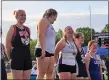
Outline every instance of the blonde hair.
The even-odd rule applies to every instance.
[[[24,10],[14,10],[13,15],[15,15],[16,18],[18,14],[18,13],[22,11],[25,12]]]
[[[88,42],[88,49],[87,51],[88,53],[92,44],[97,43],[97,41],[96,40],[92,40]]]

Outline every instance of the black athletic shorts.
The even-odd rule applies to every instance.
[[[43,50],[40,48],[36,48],[35,51],[35,55],[36,57],[40,57],[42,53],[41,51]],[[51,53],[50,53],[46,51],[45,50],[46,55],[45,53],[45,57],[50,57],[55,55]]]
[[[1,59],[1,80],[7,80],[7,74],[5,68],[5,64],[3,59]]]
[[[86,70],[85,64],[80,64],[82,63],[79,64],[78,62],[78,68],[79,68],[77,77],[88,77]]]
[[[76,73],[76,65],[72,66],[63,64],[59,64],[58,67],[58,71],[59,73],[64,72],[70,72],[72,75],[72,73]]]
[[[16,48],[18,49],[14,49],[12,50],[11,59],[12,59],[11,62],[11,68],[14,70],[28,70],[32,68],[32,60],[31,59],[30,50],[26,49],[22,49],[24,48],[20,49]]]

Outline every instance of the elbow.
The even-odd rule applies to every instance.
[[[11,43],[7,41],[6,40],[6,45],[5,46],[6,50],[10,48],[11,47]]]
[[[55,52],[54,54],[54,58],[56,59],[56,55],[57,56]]]
[[[55,57],[57,57],[58,53],[55,49],[54,56]]]
[[[41,37],[45,37],[45,34],[41,33],[39,33],[39,39]]]

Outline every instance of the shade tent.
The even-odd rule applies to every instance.
[[[109,53],[108,49],[102,48],[103,47],[98,47],[97,50],[97,54],[102,55],[108,55],[108,51]],[[89,47],[86,46],[84,47],[83,48],[85,53],[87,53],[87,48]]]

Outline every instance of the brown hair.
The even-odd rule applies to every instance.
[[[74,38],[84,37],[84,34],[80,32],[78,32],[74,34]]]
[[[63,38],[64,38],[67,43],[67,41],[66,31],[67,27],[69,27],[68,25],[66,28],[65,26],[64,33]],[[72,35],[72,39],[73,41],[73,37]]]
[[[89,53],[90,48],[93,43],[97,43],[97,41],[96,40],[92,40],[88,42],[88,50],[87,50]]]
[[[47,17],[47,18],[52,16],[53,15],[57,15],[58,14],[56,10],[51,8],[47,10],[46,10],[44,14],[43,13],[43,18],[46,17]]]

